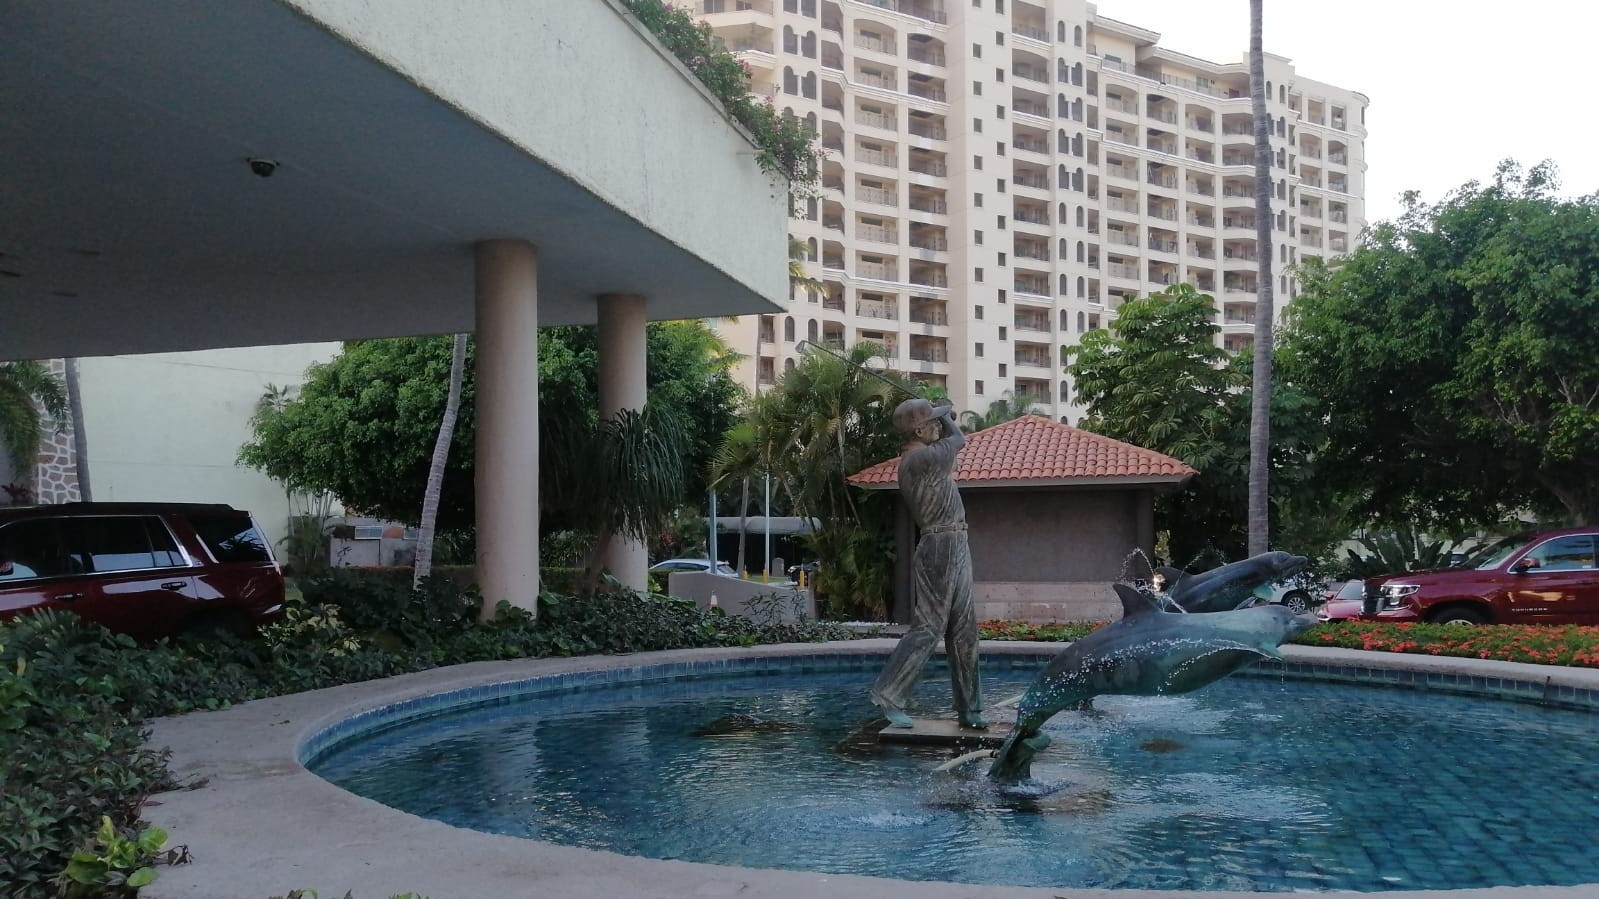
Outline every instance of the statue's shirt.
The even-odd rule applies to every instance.
[[[964,445],[964,435],[957,429],[946,428],[953,431],[934,442],[908,452],[902,457],[898,472],[899,487],[918,526],[922,531],[965,525],[964,506],[955,484],[953,474],[958,450]]]

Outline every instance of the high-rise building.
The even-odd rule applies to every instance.
[[[826,153],[819,195],[804,204],[790,231],[808,248],[807,270],[826,290],[796,293],[789,312],[721,325],[733,345],[749,357],[743,376],[752,389],[769,385],[793,362],[803,340],[839,349],[865,340],[882,345],[888,366],[944,386],[958,408],[980,410],[1008,391],[1065,421],[1082,415],[1062,366],[1066,347],[1107,324],[1123,301],[1185,281],[1214,298],[1223,347],[1237,352],[1252,345],[1257,275],[1253,125],[1247,62],[1217,64],[1165,48],[1154,31],[1100,16],[1081,0],[703,0],[694,9],[751,68],[754,90],[816,127]],[[1265,79],[1271,127],[1274,279],[1279,310],[1297,293],[1290,267],[1306,257],[1346,253],[1364,223],[1364,94],[1300,76],[1287,58],[1267,54]]]

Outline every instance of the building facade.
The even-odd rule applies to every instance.
[[[1218,64],[1166,49],[1154,31],[1102,17],[1084,0],[699,0],[694,9],[750,67],[755,90],[816,127],[826,152],[821,189],[790,225],[807,250],[806,268],[826,289],[796,293],[789,311],[722,325],[733,346],[749,357],[741,377],[754,390],[772,384],[809,341],[836,349],[870,340],[884,347],[885,365],[945,387],[958,408],[980,410],[1009,391],[1065,422],[1082,416],[1064,369],[1065,350],[1088,331],[1105,327],[1123,301],[1185,281],[1214,298],[1222,346],[1240,352],[1253,343],[1257,271],[1253,127],[1247,63]],[[1347,253],[1364,223],[1364,94],[1300,76],[1288,59],[1268,54],[1265,61],[1274,181],[1272,247],[1279,310],[1297,293],[1291,266],[1309,257]]]

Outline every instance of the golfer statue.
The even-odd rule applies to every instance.
[[[934,403],[921,398],[904,401],[893,411],[893,423],[907,440],[898,467],[898,486],[920,532],[913,559],[915,603],[912,626],[896,647],[869,693],[894,728],[914,726],[905,709],[941,634],[945,642],[955,707],[961,728],[986,729],[979,681],[977,629],[971,593],[972,569],[964,507],[953,477],[957,452],[966,442],[947,400]]]

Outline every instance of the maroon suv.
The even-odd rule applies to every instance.
[[[50,506],[0,507],[0,620],[40,609],[66,609],[114,630],[142,638],[169,636],[190,628],[247,629],[282,612],[285,593],[284,578],[262,533],[248,513],[223,505],[148,503],[70,503]]]
[[[1367,580],[1364,600],[1341,600],[1328,603],[1319,616],[1325,620],[1356,618],[1460,624],[1506,623],[1580,624],[1599,625],[1599,568],[1596,564],[1596,551],[1599,547],[1599,526],[1549,531],[1506,538],[1480,550],[1456,568],[1385,576]]]

